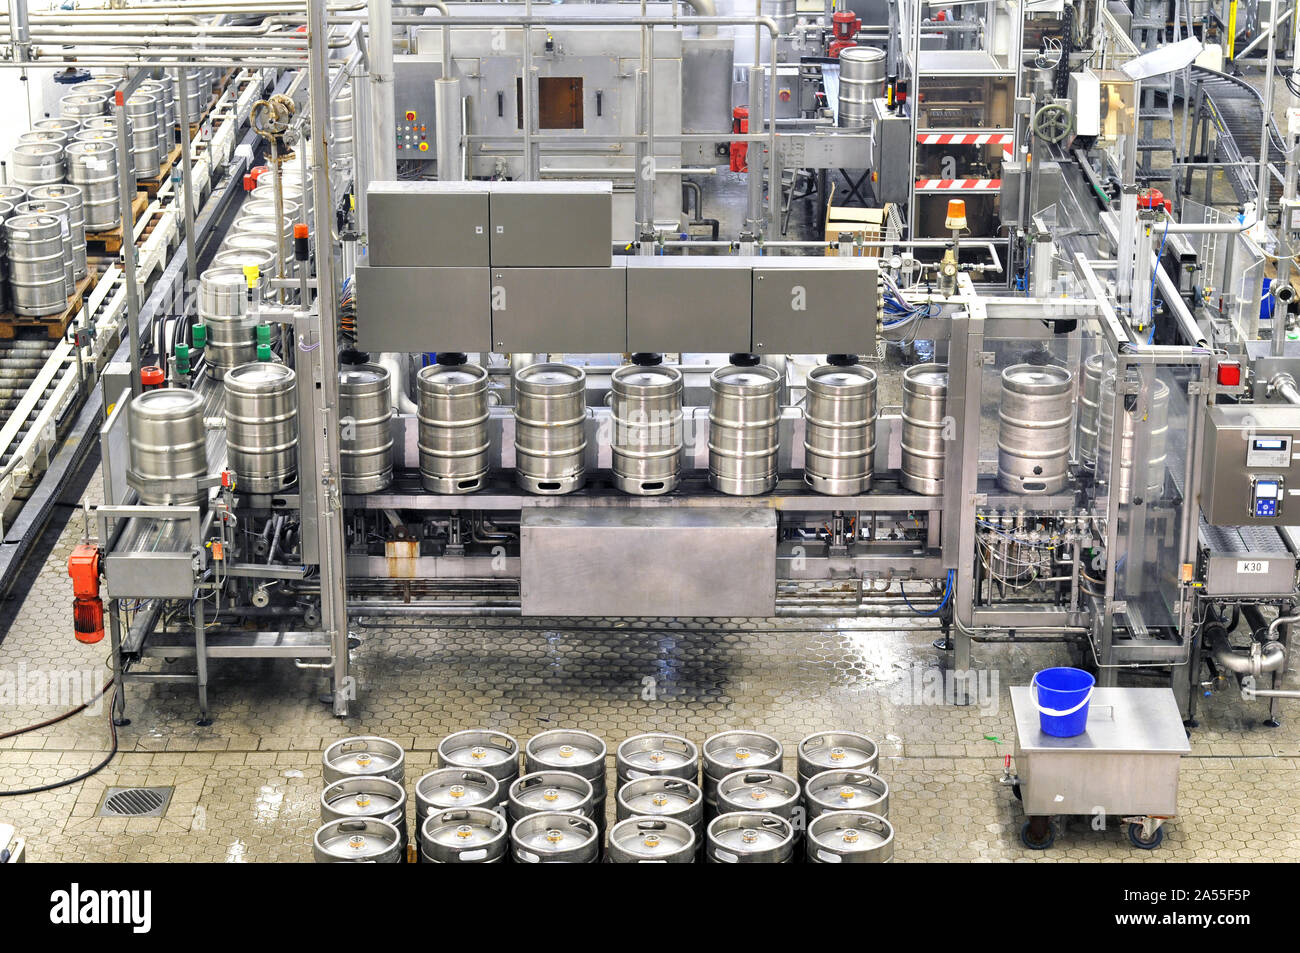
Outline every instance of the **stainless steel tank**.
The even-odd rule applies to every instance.
[[[126,113],[130,123],[131,145],[137,176],[149,179],[156,178],[160,172],[160,162],[159,145],[160,127],[158,118],[159,104],[155,96],[147,93],[137,92],[130,96],[126,103]]]
[[[241,211],[231,225],[231,231],[235,234],[252,234],[264,236],[272,240],[283,240],[285,249],[292,249],[293,245],[292,231],[293,222],[290,218],[277,219],[272,215],[260,215]],[[286,262],[286,268],[290,263]]]
[[[225,247],[213,257],[212,268],[237,268],[241,270],[249,266],[257,267],[260,273],[269,276],[275,274],[277,258],[275,251],[266,248],[246,247]]]
[[[805,860],[810,863],[890,863],[893,857],[894,831],[889,821],[878,815],[861,811],[832,811],[819,816],[808,823],[805,847]]]
[[[863,366],[841,367],[826,365],[815,369],[807,375],[805,406],[805,481],[816,491],[830,495],[850,495],[869,491],[872,483],[876,442],[875,431],[877,416],[877,376],[873,370]]]
[[[586,480],[585,458],[586,440],[585,424],[587,413],[585,398],[586,376],[582,369],[562,364],[542,363],[525,367],[516,372],[514,377],[515,419],[516,481],[521,488],[536,494],[564,494],[583,487]]]
[[[597,863],[601,849],[600,834],[596,823],[589,818],[576,814],[549,812],[529,815],[511,826],[512,857],[516,863]]]
[[[482,488],[486,480],[489,465],[488,400],[488,374],[481,366],[467,364],[458,366],[430,365],[421,369],[417,375],[418,444],[422,486],[431,492],[449,494],[469,493]]]
[[[1092,467],[1096,464],[1098,414],[1102,381],[1105,369],[1104,355],[1098,352],[1085,360],[1079,404],[1077,445],[1079,458],[1085,466]]]
[[[250,199],[256,201],[267,201],[274,202],[275,198],[274,176],[264,175],[258,179],[258,183],[249,195]],[[301,209],[303,200],[303,191],[300,186],[286,181],[281,184],[281,194],[284,201],[292,203]]]
[[[710,863],[792,863],[794,859],[794,830],[788,821],[774,814],[763,812],[737,812],[718,815],[708,825],[706,831],[705,860]]]
[[[351,159],[354,153],[354,117],[352,87],[351,82],[345,82],[339,94],[330,100],[330,123],[332,135],[331,157],[337,159]]]
[[[63,247],[64,292],[65,298],[71,298],[75,293],[77,281],[76,272],[76,256],[72,212],[68,203],[56,200],[35,200],[30,199],[20,204],[14,210],[16,215],[40,215],[51,216],[58,219]]]
[[[221,252],[253,250],[269,253],[272,258],[272,271],[275,271],[275,263],[279,261],[280,249],[277,241],[274,236],[250,233],[227,234],[222,244]],[[285,252],[289,253],[290,249],[286,247]]]
[[[607,747],[601,738],[589,732],[571,729],[553,729],[536,734],[526,743],[524,751],[524,764],[526,772],[555,771],[573,772],[591,783],[595,799],[603,805],[606,788],[606,767]]]
[[[91,142],[99,142],[107,144],[115,150],[115,155],[118,145],[118,141],[116,129],[116,118],[112,116],[104,116],[86,120],[83,129],[74,135],[74,141]],[[134,151],[128,151],[126,155],[129,170],[134,173],[136,169]],[[128,143],[131,139],[131,129],[129,116],[127,122],[127,131]]]
[[[64,95],[60,100],[60,115],[64,118],[74,119],[81,121],[94,117],[104,115],[108,107],[108,97],[99,93],[78,92]]]
[[[285,365],[268,361],[255,361],[232,368],[224,376],[226,435],[228,462],[236,476],[238,489],[255,493],[277,493],[290,486],[297,479],[298,416],[295,371]]]
[[[1098,418],[1098,440],[1096,476],[1099,481],[1108,482],[1118,494],[1121,503],[1127,504],[1134,501],[1135,468],[1146,472],[1145,486],[1137,493],[1138,497],[1147,498],[1160,495],[1163,490],[1167,457],[1168,413],[1169,390],[1164,381],[1156,379],[1152,387],[1148,413],[1141,419],[1135,408],[1130,410],[1121,396],[1120,459],[1112,465],[1111,447],[1114,434],[1115,372],[1109,371],[1102,382]],[[1137,434],[1147,432],[1147,466],[1134,463]]]
[[[385,777],[400,783],[404,780],[405,756],[404,749],[396,742],[377,736],[353,736],[331,743],[325,750],[322,757],[324,781],[329,783],[348,777],[363,775],[375,775]]]
[[[878,766],[879,750],[874,740],[862,733],[843,730],[831,730],[813,733],[801,739],[796,750],[797,774],[801,784],[811,777],[828,769],[850,769],[875,772]]]
[[[256,314],[252,313],[246,274],[238,267],[207,268],[200,276],[197,300],[197,317],[207,327],[207,343],[205,347],[205,358],[210,376],[220,381],[232,368],[255,361],[257,355]],[[255,287],[253,294],[260,296],[262,289]]]
[[[776,459],[779,447],[779,396],[782,375],[773,368],[763,365],[744,367],[728,365],[715,370],[710,378],[711,398],[709,414],[709,481],[713,488],[726,494],[745,496],[770,492],[777,483]]]
[[[208,102],[208,97],[202,90],[202,78],[199,70],[186,70],[186,115],[188,123],[199,123],[202,113]],[[177,68],[172,71],[178,75],[182,71]],[[183,134],[188,134],[188,130],[182,130]],[[179,106],[178,108],[178,122],[179,120]]]
[[[66,217],[47,214],[16,214],[5,222],[6,240],[10,271],[10,290],[15,314],[32,317],[61,314],[68,306],[67,280],[69,276],[71,247],[63,232]]]
[[[6,201],[14,205],[16,205],[26,200],[27,196],[27,190],[23,187],[12,184],[0,185],[0,200]]]
[[[16,145],[10,157],[10,169],[14,184],[25,188],[62,182],[65,177],[64,145],[58,142],[27,142]]]
[[[65,147],[68,142],[72,141],[73,133],[60,129],[34,129],[21,134],[18,139],[18,143],[51,143]]]
[[[696,835],[690,826],[672,818],[633,817],[616,823],[609,831],[609,842],[606,859],[610,864],[655,863],[672,863],[683,864],[694,863],[696,858]]]
[[[545,770],[523,774],[511,783],[507,790],[507,812],[510,822],[514,823],[529,815],[557,811],[580,814],[599,822],[591,781],[570,772],[554,770]]]
[[[12,313],[11,292],[9,281],[10,267],[7,252],[7,235],[2,227],[0,227],[0,313]],[[14,204],[8,200],[0,199],[0,226],[14,214]]]
[[[378,818],[352,818],[327,822],[316,831],[313,840],[313,858],[316,863],[399,863],[403,862],[404,846],[400,832],[391,824]]]
[[[52,185],[38,186],[29,190],[28,200],[34,202],[45,202],[50,201],[61,202],[67,205],[72,245],[74,276],[77,281],[87,276],[88,268],[85,231],[85,214],[82,190],[77,186],[65,183]]]
[[[833,769],[821,772],[808,779],[804,785],[804,802],[808,818],[812,819],[826,812],[852,810],[867,811],[887,818],[889,802],[889,788],[884,780],[870,771]]]
[[[612,372],[610,396],[612,436],[611,455],[615,486],[624,491],[636,495],[658,495],[670,492],[679,485],[683,440],[683,385],[681,372],[672,367],[625,365]]]
[[[687,738],[672,734],[653,732],[637,735],[627,739],[618,746],[615,759],[616,775],[616,786],[620,788],[631,781],[649,777],[673,777],[697,782],[699,771],[699,751],[697,746]]]
[[[196,488],[188,489],[177,486],[175,481],[201,479],[207,475],[206,441],[203,398],[197,392],[185,389],[165,388],[143,392],[128,403],[128,450],[127,483],[137,491],[141,503],[155,505],[196,504],[206,497],[205,491]]]
[[[138,93],[149,95],[155,99],[155,117],[157,128],[155,142],[160,166],[165,163],[174,145],[175,111],[174,93],[170,76],[164,74],[161,78],[143,82],[137,88]]]
[[[447,864],[482,863],[501,863],[508,857],[510,844],[507,820],[491,809],[468,807],[440,811],[430,814],[419,829],[420,856],[421,862]]]
[[[998,444],[998,483],[1006,492],[1024,495],[1038,495],[1059,492],[1068,483],[1068,467],[1074,427],[1074,376],[1068,369],[1055,365],[1018,364],[1006,368],[1001,375]]]
[[[442,739],[437,750],[439,767],[473,768],[487,772],[500,783],[503,797],[510,784],[519,776],[519,744],[513,737],[503,733],[481,729],[469,729],[454,733]]]
[[[694,782],[675,777],[661,776],[634,779],[627,781],[619,787],[615,797],[616,819],[622,820],[632,817],[672,817],[685,823],[695,830],[702,843],[705,809],[702,789]]]
[[[35,131],[52,131],[65,133],[65,143],[71,141],[74,134],[81,129],[81,123],[79,119],[63,117],[50,117],[34,121],[31,128]]]
[[[456,767],[437,768],[425,774],[416,782],[415,795],[417,810],[417,829],[423,829],[426,818],[435,812],[481,807],[493,810],[502,802],[502,795],[498,781],[490,774],[479,769]]]
[[[717,797],[718,813],[747,812],[768,812],[792,821],[800,805],[802,793],[799,783],[792,777],[773,771],[758,771],[740,770],[729,775],[718,782]]]
[[[392,401],[389,369],[376,364],[344,365],[339,371],[340,464],[340,486],[345,494],[362,494],[376,492],[385,488],[391,483],[393,471]]]
[[[75,141],[66,147],[68,182],[82,190],[86,230],[94,232],[112,229],[120,223],[120,210],[118,204],[118,189],[116,151],[111,143],[100,141]]]
[[[266,198],[251,197],[240,207],[239,217],[249,216],[249,217],[274,219],[277,213],[273,196]],[[282,216],[291,222],[298,222],[300,209],[298,203],[287,198],[282,199]],[[292,225],[290,224],[290,236],[292,231]]]
[[[930,363],[911,366],[903,375],[902,425],[901,434],[901,483],[904,488],[925,495],[938,495],[942,493],[947,441],[945,431],[947,426],[946,407],[948,372],[946,365]]]
[[[862,127],[873,117],[872,101],[882,97],[886,78],[886,51],[874,47],[854,46],[842,49],[839,54],[840,80],[838,103],[838,122],[841,127]]]
[[[741,729],[720,732],[705,740],[702,750],[702,789],[704,793],[707,817],[716,812],[718,783],[730,774],[742,770],[781,772],[783,759],[783,749],[779,741],[772,736],[755,731]]]
[[[377,818],[392,824],[401,834],[404,843],[407,838],[406,812],[407,798],[403,785],[388,778],[377,776],[355,776],[332,782],[325,787],[320,798],[320,818],[322,823],[349,818]]]

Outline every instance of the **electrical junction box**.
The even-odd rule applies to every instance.
[[[1075,136],[1092,137],[1099,135],[1101,131],[1101,100],[1100,79],[1094,74],[1087,70],[1069,74],[1068,94],[1074,113],[1074,132]]]
[[[1293,522],[1295,513],[1300,510],[1300,491],[1300,408],[1289,405],[1238,404],[1212,407],[1206,417],[1200,505],[1207,522],[1215,526],[1283,525]]]

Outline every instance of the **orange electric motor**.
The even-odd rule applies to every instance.
[[[86,543],[78,544],[68,559],[68,572],[73,582],[74,596],[74,633],[77,640],[89,644],[97,643],[104,638],[103,605],[100,595],[100,555],[96,546]]]

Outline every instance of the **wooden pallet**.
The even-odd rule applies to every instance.
[[[115,228],[99,232],[93,232],[87,231],[86,238],[88,249],[92,244],[102,249],[104,253],[113,254],[120,252],[122,244],[122,230],[120,225]],[[137,193],[132,208],[133,213],[132,217],[133,221],[138,220],[148,206],[150,199],[148,193],[142,191]]]
[[[181,156],[181,147],[178,143],[172,150],[160,166],[160,170],[157,176],[146,179],[137,179],[137,186],[144,191],[151,198],[155,197],[160,189],[168,180],[175,163],[179,161]]]
[[[59,340],[64,336],[70,323],[82,309],[86,295],[94,285],[98,277],[95,269],[90,268],[86,277],[78,282],[74,295],[68,298],[66,307],[60,314],[37,317],[20,316],[9,313],[0,313],[0,340],[8,340],[17,337],[20,330],[26,328],[43,329],[50,340]]]

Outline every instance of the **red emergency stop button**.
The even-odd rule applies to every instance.
[[[407,110],[405,113],[405,119],[408,121],[413,121],[417,119],[417,115],[416,111],[412,110]]]
[[[1242,378],[1242,369],[1239,361],[1223,361],[1217,365],[1217,381],[1220,386],[1231,387],[1240,386]]]

